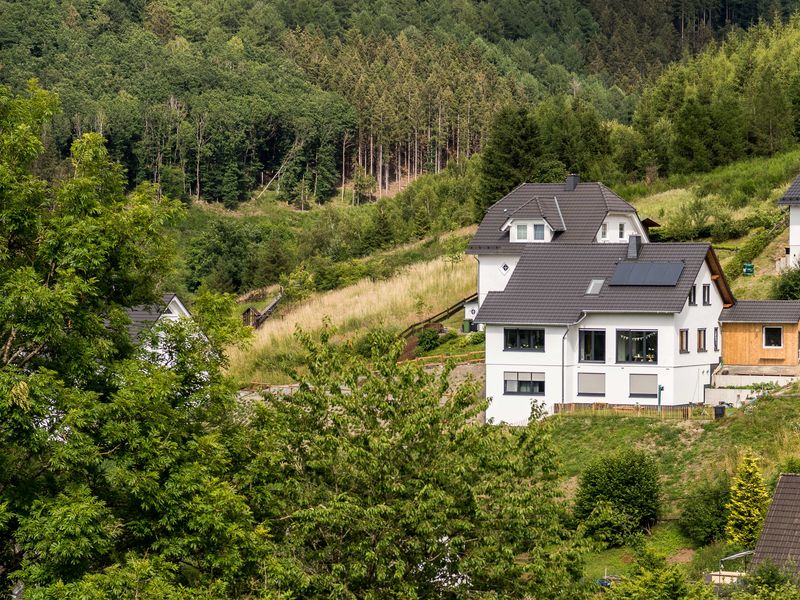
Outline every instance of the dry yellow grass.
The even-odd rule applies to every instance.
[[[375,327],[385,326],[401,329],[425,317],[438,312],[475,291],[477,278],[476,261],[471,257],[464,257],[454,264],[444,259],[413,265],[401,271],[392,278],[381,281],[363,280],[351,286],[313,296],[275,318],[266,321],[248,349],[231,349],[229,373],[239,382],[285,383],[288,379],[283,373],[283,366],[295,363],[301,350],[295,336],[298,327],[309,332],[319,330],[327,319],[342,338],[352,337]]]

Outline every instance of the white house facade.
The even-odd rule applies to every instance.
[[[558,403],[593,403],[677,406],[704,402],[704,390],[711,382],[711,374],[720,360],[719,312],[734,302],[712,248],[707,244],[651,244],[634,208],[600,184],[570,181],[564,186],[524,184],[490,208],[468,250],[479,261],[478,310],[474,320],[486,328],[486,394],[490,400],[486,421],[513,424],[527,424],[534,400],[550,413]],[[561,219],[547,243],[520,242],[512,235],[501,237],[503,230],[513,234],[514,216],[525,206],[525,220],[536,221],[536,211],[553,214],[553,208],[540,199],[546,195],[557,208]],[[538,198],[534,208],[529,198]]]

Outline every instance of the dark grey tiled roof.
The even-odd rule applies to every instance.
[[[133,342],[137,341],[142,332],[152,327],[159,318],[164,314],[175,295],[174,293],[163,294],[161,301],[150,305],[139,305],[126,309],[126,313],[131,321],[128,327],[129,336]]]
[[[561,232],[565,230],[565,226],[557,198],[544,198],[534,197],[509,214],[507,217],[517,219],[545,219],[555,232]]]
[[[800,572],[800,475],[794,474],[781,474],[760,535],[754,553],[751,568],[764,561],[770,561],[778,566],[785,566]]]
[[[782,198],[778,202],[779,205],[796,205],[800,204],[800,176],[798,176],[790,186],[789,188]]]
[[[475,319],[478,323],[507,324],[564,324],[576,322],[583,312],[680,312],[687,301],[689,291],[711,247],[707,244],[684,244],[650,243],[642,245],[638,260],[654,262],[683,262],[685,266],[675,286],[611,286],[610,281],[618,263],[627,259],[627,244],[531,244],[527,245],[504,291],[488,293]],[[593,279],[605,279],[599,295],[586,295],[588,286]]]
[[[563,183],[547,184],[522,184],[515,189],[489,209],[466,251],[471,254],[521,254],[525,244],[511,244],[508,231],[501,231],[501,227],[514,212],[526,205],[525,211],[537,211],[534,217],[543,216],[557,233],[553,241],[561,243],[589,243],[593,241],[608,211],[636,213],[633,207],[601,183],[579,183],[574,191],[565,191]],[[560,217],[562,227],[555,227]],[[537,197],[540,203],[530,204]]]
[[[719,317],[719,322],[762,323],[800,323],[800,301],[762,300],[739,300],[732,308],[723,309]]]

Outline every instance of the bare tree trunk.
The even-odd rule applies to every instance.
[[[196,122],[196,150],[195,173],[196,180],[195,193],[196,199],[200,200],[201,188],[200,168],[201,160],[201,151],[204,143],[205,115],[200,114]]]
[[[377,173],[378,171],[377,177],[378,197],[382,198],[383,184],[383,145],[382,140],[378,146]]]
[[[344,196],[346,165],[346,148],[347,134],[345,131],[343,135],[342,148],[342,160],[341,169],[342,173],[341,194],[341,198],[342,204],[344,201]]]

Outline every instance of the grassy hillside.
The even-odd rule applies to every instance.
[[[693,422],[664,422],[640,418],[612,417],[552,417],[553,437],[562,466],[563,487],[568,498],[574,493],[580,473],[597,457],[631,446],[652,452],[659,464],[664,492],[664,521],[653,529],[645,542],[649,548],[667,557],[672,562],[685,564],[691,576],[699,578],[703,570],[715,569],[720,558],[730,553],[730,549],[721,543],[701,548],[694,547],[682,534],[675,520],[689,491],[704,479],[713,478],[724,472],[733,473],[740,452],[747,448],[753,449],[761,459],[760,465],[768,485],[773,486],[780,472],[794,471],[800,456],[800,385],[772,397],[761,399],[719,421],[703,423]],[[599,578],[606,572],[617,575],[630,573],[634,562],[633,548],[621,547],[592,553],[587,558],[586,577]]]
[[[300,348],[294,336],[298,328],[311,332],[321,329],[326,321],[338,331],[340,339],[350,339],[363,335],[372,328],[383,327],[398,332],[410,324],[439,311],[475,292],[476,264],[472,257],[463,256],[453,261],[444,258],[409,266],[390,279],[378,281],[364,279],[353,285],[329,292],[316,294],[281,313],[278,317],[268,320],[257,332],[252,345],[245,350],[231,352],[230,373],[240,382],[260,381],[271,383],[282,383],[288,380],[283,369],[294,364]]]

